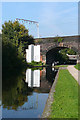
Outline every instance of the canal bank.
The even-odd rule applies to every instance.
[[[59,70],[55,78],[55,80],[50,91],[48,99],[46,103],[46,105],[44,111],[42,115],[42,118],[78,118],[78,85],[76,81],[71,75],[66,68],[59,68]]]
[[[55,88],[57,81],[59,73],[59,69],[57,73],[53,84],[48,97],[44,110],[42,114],[42,118],[48,118],[50,116],[51,110],[51,105],[53,102],[54,98],[53,97],[55,90]]]

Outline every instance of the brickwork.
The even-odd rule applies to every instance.
[[[74,50],[80,54],[80,36],[78,35],[76,36],[70,36],[60,37],[63,38],[63,42],[59,44],[54,42],[55,37],[47,38],[41,38],[35,39],[35,44],[39,44],[40,46],[40,51],[42,56],[45,56],[46,59],[46,53],[50,50],[57,47],[65,47],[70,48]]]

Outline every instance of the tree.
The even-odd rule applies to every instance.
[[[76,55],[76,52],[73,50],[69,48],[67,48],[60,50],[60,53],[63,54]]]
[[[29,35],[28,31],[25,27],[25,26],[21,24],[17,21],[14,22],[10,21],[9,22],[5,22],[2,26],[2,57],[3,63],[2,61],[3,66],[2,66],[3,68],[4,74],[6,70],[8,71],[9,69],[9,71],[17,69],[21,69],[22,68],[24,63],[23,61],[26,61],[24,60],[25,58],[25,50],[28,46],[30,44],[34,44],[34,40],[32,36]]]
[[[29,35],[28,31],[25,27],[25,26],[21,24],[17,21],[14,22],[10,21],[9,22],[5,22],[2,26],[2,37],[4,42],[13,44],[17,49],[19,54],[25,55],[23,54],[25,54],[25,50],[29,44],[34,44],[34,40],[32,36]]]

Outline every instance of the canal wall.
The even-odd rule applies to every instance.
[[[43,112],[41,118],[48,118],[50,116],[51,112],[51,106],[54,100],[55,87],[58,79],[60,69],[68,69],[65,67],[60,67],[56,75],[55,79],[51,88],[50,91],[46,104]]]

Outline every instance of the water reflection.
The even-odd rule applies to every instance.
[[[57,70],[56,69],[51,67],[47,67],[46,70],[46,78],[49,82],[53,83],[53,82],[55,78],[55,74],[56,76]]]
[[[49,68],[44,68],[41,70],[37,69],[35,70],[27,69],[26,72],[24,72],[18,76],[13,76],[3,79],[3,83],[2,98],[2,108],[3,106],[2,112],[2,116],[5,118],[36,118],[40,117],[44,109],[46,101],[47,100],[50,89],[54,80],[54,79],[56,72],[52,71],[52,68],[51,68],[47,67]]]
[[[26,72],[26,82],[28,83],[28,87],[40,87],[40,70],[36,70],[32,71],[31,69],[27,69]]]

